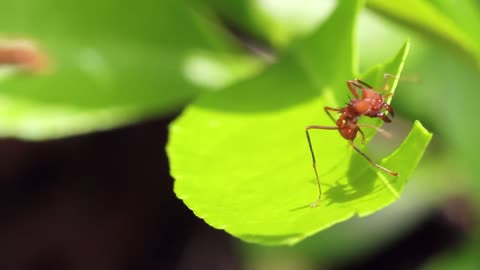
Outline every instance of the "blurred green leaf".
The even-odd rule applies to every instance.
[[[393,177],[378,171],[349,147],[347,142],[335,131],[320,131],[312,136],[324,192],[322,201],[316,209],[308,206],[316,199],[317,191],[304,131],[305,126],[311,124],[327,124],[332,122],[323,112],[323,106],[340,106],[347,95],[345,80],[353,77],[352,71],[356,68],[353,40],[354,26],[360,5],[343,0],[328,21],[310,38],[283,56],[278,62],[260,76],[221,92],[204,95],[186,109],[182,116],[171,125],[169,143],[167,149],[171,166],[171,172],[175,179],[175,192],[197,216],[202,218],[213,227],[222,229],[244,240],[264,244],[293,244],[323,229],[356,215],[363,216],[371,214],[396,200],[421,157],[432,136],[417,122],[404,143],[391,155],[379,163],[400,172],[400,177]],[[390,63],[372,69],[364,78],[374,85],[381,85],[384,72],[400,74],[408,48],[408,42]]]
[[[447,1],[437,0],[437,7],[431,1],[418,0],[396,1],[368,0],[366,5],[370,8],[378,12],[409,26],[419,30],[431,37],[438,39],[463,51],[475,59],[476,63],[480,66],[480,46],[477,45],[480,40],[480,32],[478,27],[479,15],[478,10],[471,1],[454,2],[450,1],[453,11],[449,13],[455,16],[449,16],[437,8]],[[465,7],[460,9],[466,11],[460,15],[456,10],[460,7]],[[461,20],[457,18],[463,16]]]
[[[480,50],[478,43],[480,40],[480,28],[477,26],[480,25],[480,2],[473,0],[465,0],[460,2],[448,0],[432,0],[431,3],[439,10],[444,14],[446,14],[462,31],[473,40],[477,41],[477,50]]]
[[[475,87],[478,81],[479,71],[476,67],[465,62],[455,53],[438,46],[434,43],[416,43],[420,46],[424,46],[424,50],[416,66],[416,71],[421,78],[422,82],[418,84],[411,84],[403,89],[409,93],[396,98],[396,100],[400,112],[411,117],[422,115],[422,119],[428,122],[428,126],[435,130],[441,138],[446,154],[452,156],[451,167],[455,169],[448,180],[450,184],[453,178],[458,185],[459,178],[466,178],[470,180],[468,191],[480,194],[480,182],[478,177],[480,170],[478,163],[477,131],[480,130],[471,124],[477,121],[476,105],[479,97]],[[448,104],[447,110],[440,109],[439,104]],[[480,198],[474,194],[473,198]],[[441,58],[441,64],[437,60]]]
[[[225,35],[195,9],[181,1],[162,1],[144,0],[133,2],[124,0],[67,2],[58,0],[37,1],[33,0],[8,0],[2,2],[0,13],[0,38],[27,38],[35,41],[52,61],[52,67],[46,74],[26,76],[4,76],[0,82],[0,135],[13,136],[29,139],[41,139],[65,136],[119,125],[170,112],[193,98],[203,89],[220,88],[239,78],[243,78],[256,71],[260,65],[247,57],[241,57]]]
[[[253,35],[258,39],[267,41],[271,45],[276,48],[285,48],[294,40],[299,38],[315,30],[328,16],[335,7],[335,0],[324,0],[320,1],[314,0],[283,1],[273,0],[226,1],[220,0],[197,0],[206,3],[219,13],[227,22]]]

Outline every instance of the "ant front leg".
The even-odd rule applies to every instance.
[[[359,84],[360,84],[369,89],[374,89],[374,87],[373,87],[367,83],[359,79],[355,79],[354,81],[358,83]]]
[[[358,93],[358,89],[361,89],[363,92],[363,90],[368,88],[368,85],[367,87],[363,86],[362,85],[363,82],[357,79],[353,80],[348,80],[347,82],[347,86],[352,94],[354,95],[355,99],[359,99],[360,98]]]
[[[363,91],[367,89],[371,89],[374,90],[374,87],[373,87],[367,83],[359,79],[353,79],[355,80],[351,80],[347,81],[347,85],[349,89],[356,99],[359,99],[359,96],[357,90],[360,89]]]
[[[313,207],[316,207],[320,201],[322,192],[321,189],[320,182],[316,166],[316,161],[313,149],[309,132],[310,129],[334,130],[338,130],[338,127],[327,126],[309,125],[311,126],[306,126],[305,131],[306,129],[306,135],[313,162],[313,167],[315,174],[318,188],[319,196],[318,194],[318,199],[309,206]]]
[[[389,123],[392,121],[385,113],[381,112],[380,111],[377,115],[377,117],[378,117],[384,121],[384,122]]]
[[[375,162],[369,157],[364,153],[357,147],[356,146],[353,141],[349,140],[350,143],[353,148],[368,161],[374,166],[388,173],[393,176],[398,176],[398,173],[392,171],[380,165]]]
[[[376,116],[377,117],[383,120],[383,121],[388,123],[392,121],[392,119],[391,118],[393,118],[395,114],[393,109],[389,104],[385,103],[383,103],[382,106],[384,108],[390,113],[390,119],[383,111],[378,112]]]
[[[393,109],[389,104],[385,103],[383,103],[382,107],[384,107],[390,114],[392,118],[393,118],[395,114]]]

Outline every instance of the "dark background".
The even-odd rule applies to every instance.
[[[168,163],[164,148],[167,139],[167,126],[172,117],[106,132],[39,143],[10,140],[0,140],[1,213],[0,222],[0,269],[26,269],[30,270],[61,269],[245,269],[244,254],[241,243],[223,232],[213,229],[196,217],[173,193],[173,180],[169,175]],[[431,212],[426,220],[400,239],[393,242],[376,254],[353,261],[336,262],[327,269],[413,269],[421,265],[432,256],[456,248],[464,239],[465,232],[470,226],[469,202],[462,197],[451,199]],[[257,269],[275,269],[267,266],[253,266]],[[298,267],[293,269],[311,269]]]

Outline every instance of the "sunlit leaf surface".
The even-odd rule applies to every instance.
[[[417,165],[431,137],[419,122],[415,123],[408,137],[396,151],[379,163],[401,174],[397,178],[377,170],[350,148],[346,140],[340,137],[337,131],[318,131],[312,136],[324,193],[320,205],[315,208],[308,207],[318,196],[304,129],[307,124],[333,124],[323,111],[323,106],[344,106],[348,92],[344,81],[354,77],[352,70],[356,67],[353,41],[355,20],[360,7],[343,0],[328,21],[309,38],[281,57],[280,61],[258,77],[221,92],[204,95],[195,102],[171,125],[168,151],[171,167],[171,172],[175,179],[175,192],[195,214],[214,227],[224,230],[247,241],[265,244],[293,244],[323,229],[356,215],[363,216],[373,213],[398,199],[409,177]],[[375,67],[362,77],[373,85],[381,86],[384,72],[400,74],[409,47],[407,42],[394,58],[387,64]],[[390,88],[394,89],[396,82],[391,82]],[[374,132],[368,132],[369,139]]]

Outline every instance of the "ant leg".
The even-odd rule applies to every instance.
[[[353,142],[354,141],[349,140],[350,143],[352,147],[368,161],[374,166],[388,173],[393,176],[398,176],[398,173],[392,171],[380,165],[375,162],[364,153],[358,148],[357,148]]]
[[[388,116],[382,112],[380,112],[375,116],[383,120],[384,122],[389,123],[392,121],[389,117],[388,119]]]
[[[369,89],[376,89],[367,83],[359,79],[355,79],[352,81],[347,81],[349,82],[362,90],[366,88]],[[382,90],[385,91],[389,90],[388,80],[392,78],[395,79],[400,77],[398,77],[389,73],[384,73],[383,85]],[[386,98],[390,96],[391,94],[386,95],[388,96],[384,96],[384,98]],[[351,91],[353,90],[349,87]]]
[[[343,110],[336,108],[328,107],[324,107],[324,109],[325,111],[332,120],[332,121],[336,123],[336,121],[332,115],[331,115],[330,111],[340,112]]]
[[[349,89],[355,97],[355,98],[359,99],[359,96],[357,90],[360,89],[363,91],[363,90],[370,89],[376,89],[367,83],[359,79],[353,79],[355,80],[351,80],[347,81],[347,85]]]
[[[349,80],[347,81],[347,85],[349,89],[356,99],[359,99],[359,97],[358,93],[357,88],[363,90],[366,88],[360,84],[358,79],[354,79],[356,80]]]
[[[389,73],[384,73],[384,77],[382,90],[387,91],[388,89],[388,79],[393,78],[397,78],[397,76],[395,76]],[[355,81],[364,86],[370,89],[376,89],[365,82],[358,79],[355,79]],[[392,94],[387,94],[389,95],[384,97],[385,98],[386,98]]]
[[[390,114],[392,118],[393,118],[395,114],[393,109],[389,104],[385,103],[384,102],[382,106],[390,113]]]
[[[357,83],[362,85],[369,89],[374,89],[374,87],[373,87],[367,83],[359,79],[356,79],[353,81],[357,82]]]
[[[378,131],[379,133],[387,138],[391,138],[392,137],[391,133],[390,133],[383,129],[377,126],[368,124],[359,124],[360,127],[364,127],[376,129],[377,133]]]
[[[338,127],[327,126],[323,126],[311,125],[310,126],[306,126],[305,131],[306,129],[306,135],[313,162],[313,167],[315,174],[318,188],[319,196],[318,194],[318,199],[309,206],[314,207],[316,207],[320,201],[322,192],[321,191],[320,181],[319,178],[316,166],[316,161],[313,149],[309,132],[310,129],[334,130],[338,130]]]
[[[382,90],[386,91],[389,90],[388,81],[391,78],[399,78],[389,73],[384,73],[384,77]],[[356,86],[362,89],[366,88],[365,87],[369,89],[376,89],[367,83],[359,79],[356,79],[353,81],[357,83]],[[388,95],[383,98],[386,98],[392,94],[388,94]]]
[[[365,144],[366,142],[366,138],[364,133],[359,127],[358,130],[360,133],[362,137],[362,144]]]

